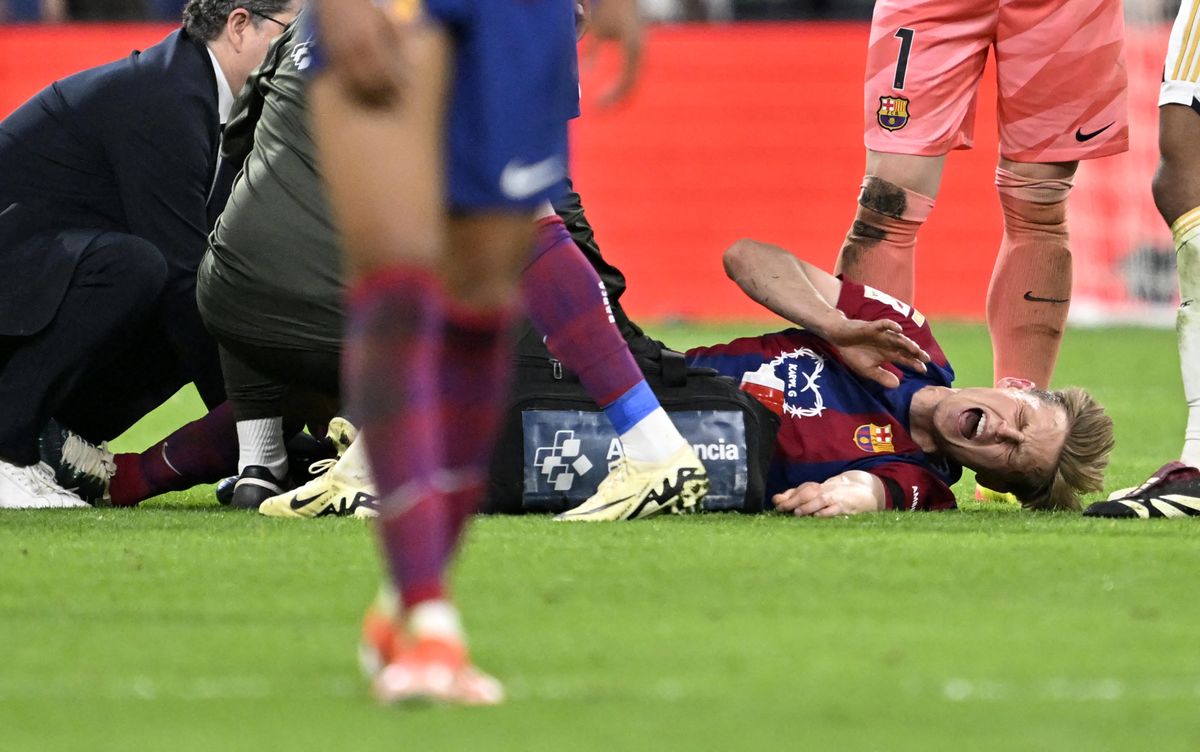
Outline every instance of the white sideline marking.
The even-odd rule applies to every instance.
[[[107,700],[186,701],[260,700],[293,695],[298,684],[310,685],[318,696],[368,699],[367,681],[348,675],[339,674],[298,681],[263,675],[241,675],[158,678],[144,675],[112,677],[98,681],[87,677],[22,679],[0,676],[0,702],[38,700],[57,701],[94,698],[97,694]],[[1144,679],[1130,682],[1113,677],[1081,678],[1056,677],[1025,682],[979,678],[952,677],[942,681],[913,679],[902,683],[903,694],[924,699],[936,693],[949,702],[1023,702],[1036,701],[1070,703],[1116,702],[1132,698],[1151,701],[1200,700],[1200,677]],[[616,698],[668,703],[685,702],[705,694],[712,688],[692,686],[680,678],[666,677],[635,689],[599,676],[572,675],[528,681],[515,676],[505,683],[510,699],[520,701],[592,701]]]
[[[1034,682],[1019,682],[983,679],[951,678],[942,683],[941,695],[950,702],[993,702],[1020,701],[1081,702],[1114,702],[1129,698],[1144,700],[1172,700],[1200,698],[1200,679],[1162,679],[1127,682],[1114,678],[1078,679],[1058,677]],[[905,687],[911,693],[915,687]]]

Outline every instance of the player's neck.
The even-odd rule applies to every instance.
[[[918,390],[914,395],[910,404],[909,425],[909,433],[915,443],[926,453],[935,453],[939,450],[934,437],[934,413],[938,404],[946,397],[953,393],[953,389],[942,387],[929,386]]]

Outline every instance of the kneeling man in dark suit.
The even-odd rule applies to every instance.
[[[210,207],[221,130],[234,98],[273,40],[294,17],[301,0],[190,0],[184,11],[183,27],[147,50],[55,82],[0,122],[0,377],[0,508],[81,506],[82,500],[54,483],[50,469],[39,461],[38,435],[52,418],[94,444],[113,438],[188,382],[194,382],[210,409],[225,400],[217,354],[196,310],[195,277],[217,207]]]

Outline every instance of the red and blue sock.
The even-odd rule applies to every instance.
[[[355,414],[360,415],[376,483],[384,501],[379,527],[382,550],[406,611],[425,601],[446,599],[447,590],[445,572],[468,519],[479,508],[494,437],[504,410],[510,368],[509,315],[508,311],[474,311],[446,299],[436,278],[420,269],[395,269],[376,275],[357,286],[350,300],[345,370],[348,393]]]
[[[187,489],[202,483],[212,483],[237,472],[238,458],[238,439],[231,405],[226,401],[202,417],[178,429],[165,439],[139,454],[117,454],[114,458],[117,470],[110,483],[109,492],[113,506],[133,506],[144,500],[160,494]]]
[[[604,411],[630,457],[662,461],[685,442],[666,416],[615,325],[603,283],[577,246],[560,217],[551,216],[538,221],[534,258],[522,277],[522,293],[530,319],[545,339],[549,351],[568,368],[577,374],[586,391]],[[649,417],[652,430],[639,430]]]

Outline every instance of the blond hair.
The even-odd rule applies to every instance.
[[[1062,407],[1066,414],[1068,428],[1065,440],[1051,478],[1039,487],[1015,493],[1025,507],[1037,510],[1080,509],[1079,494],[1103,490],[1104,474],[1115,442],[1113,423],[1100,404],[1086,391],[1077,387],[1048,392],[1039,390],[1034,393],[1048,403]]]

